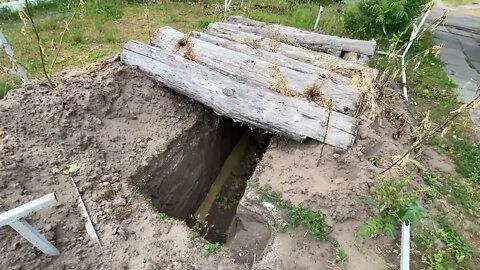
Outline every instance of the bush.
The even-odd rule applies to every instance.
[[[349,10],[348,10],[344,18],[346,27],[353,37],[366,39],[383,37],[387,39],[398,33],[403,31],[421,12],[425,4],[429,2],[429,0],[361,0]]]

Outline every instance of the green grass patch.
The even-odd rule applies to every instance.
[[[456,166],[457,172],[463,176],[476,185],[480,185],[480,148],[478,145],[469,143],[463,139],[455,138],[451,138],[450,142],[451,142],[454,157],[454,161]]]
[[[158,221],[163,222],[169,219],[169,217],[166,213],[160,212],[158,212],[156,216],[157,220],[160,220]]]
[[[220,246],[220,244],[218,243],[211,243],[207,241],[206,242],[203,247],[202,251],[202,255],[206,257],[207,257],[215,253],[219,250]]]
[[[288,215],[288,220],[286,224],[280,225],[278,229],[282,231],[288,231],[292,230],[296,228],[300,225],[302,225],[307,229],[307,233],[315,239],[318,240],[325,240],[329,227],[325,220],[324,214],[320,212],[311,210],[310,208],[302,207],[298,207],[294,205],[290,202],[281,199],[281,194],[272,190],[269,188],[259,188],[261,194],[266,201],[270,202],[280,209],[284,209]]]
[[[426,172],[424,176],[425,183],[428,188],[426,193],[427,197],[433,200],[440,196],[445,196],[450,203],[458,208],[463,213],[476,217],[478,217],[479,213],[480,191],[477,185],[470,182],[462,178],[449,175],[442,175],[438,173],[430,172]]]

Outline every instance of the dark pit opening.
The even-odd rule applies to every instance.
[[[224,117],[212,115],[207,116],[169,145],[166,151],[155,158],[145,167],[138,170],[132,178],[133,183],[138,186],[141,193],[151,200],[153,207],[173,218],[186,221],[187,225],[200,229],[200,234],[207,240],[211,242],[225,243],[228,237],[227,232],[236,214],[237,206],[245,191],[247,180],[252,176],[268,145],[271,136],[258,132]]]

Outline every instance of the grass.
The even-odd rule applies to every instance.
[[[218,243],[211,243],[208,241],[207,240],[203,247],[202,251],[202,255],[206,257],[207,257],[215,253],[219,250],[220,246],[220,244]]]
[[[332,263],[337,266],[344,266],[346,263],[348,259],[348,257],[344,250],[340,248],[337,248],[334,254]]]
[[[429,268],[434,270],[457,269],[474,269],[474,249],[466,243],[458,232],[447,219],[443,217],[436,217],[438,224],[435,228],[431,228],[425,229],[419,233],[414,237],[415,249],[413,260],[418,261],[429,266]]]
[[[53,71],[57,72],[65,69],[84,66],[90,63],[104,59],[120,51],[121,47],[128,41],[133,39],[146,42],[154,30],[160,27],[168,25],[186,33],[193,30],[204,30],[210,22],[223,20],[223,3],[210,1],[193,2],[187,1],[163,1],[146,5],[140,4],[114,4],[121,1],[99,1],[93,0],[87,2],[70,26],[65,38],[62,50]],[[312,28],[315,21],[318,8],[317,4],[306,3],[294,4],[287,0],[245,1],[243,6],[234,2],[229,15],[245,15],[264,20],[283,23],[290,25],[308,29]],[[56,0],[51,3],[42,5],[33,9],[33,16],[44,44],[47,66],[49,67],[57,48],[61,31],[65,28],[65,21],[69,19],[77,2],[73,0],[64,1]],[[42,78],[42,66],[34,40],[32,29],[27,27],[27,36],[21,34],[23,25],[16,14],[9,14],[1,13],[0,28],[11,44],[18,60],[25,68],[30,78]],[[338,12],[342,12],[340,5],[333,5],[326,8],[319,28],[331,33],[345,34]],[[7,65],[4,61],[0,60],[0,65]],[[146,14],[146,7],[148,11],[148,18]]]
[[[288,220],[286,223],[279,226],[278,229],[282,231],[288,231],[292,230],[296,228],[301,224],[307,229],[307,234],[311,236],[317,240],[325,240],[329,227],[325,220],[325,217],[323,213],[316,211],[310,209],[305,207],[298,207],[294,205],[290,202],[282,200],[280,192],[276,192],[267,187],[268,188],[260,188],[260,191],[264,199],[270,202],[276,206],[280,208],[285,210],[288,216]]]
[[[158,221],[163,222],[169,219],[169,216],[166,214],[162,212],[158,212],[156,216],[156,217]]]

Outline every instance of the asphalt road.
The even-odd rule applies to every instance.
[[[439,56],[445,65],[445,69],[449,76],[457,86],[458,100],[463,103],[468,103],[478,95],[477,88],[480,84],[480,17],[465,15],[457,11],[451,10],[443,26],[438,27],[435,32],[434,37],[436,43],[443,46]],[[426,25],[430,24],[444,12],[444,9],[436,8],[432,10]],[[480,108],[470,114],[477,127],[477,131],[480,131]]]

